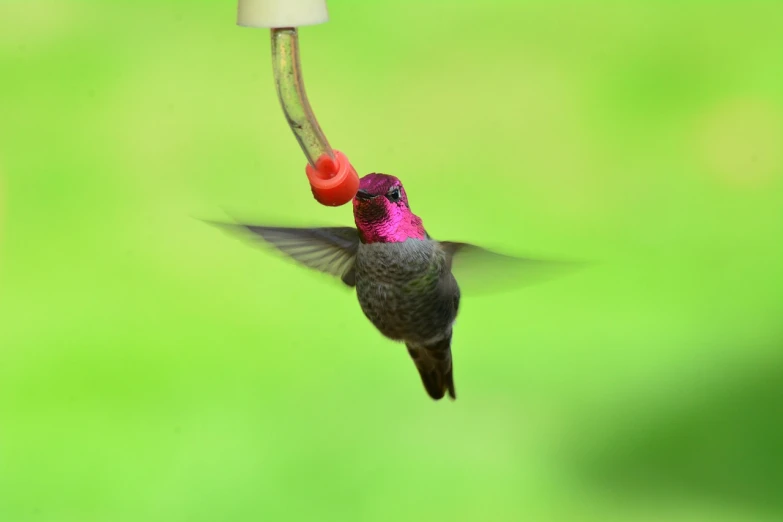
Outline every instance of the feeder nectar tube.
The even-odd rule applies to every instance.
[[[308,102],[301,73],[297,27],[324,23],[329,20],[325,0],[238,0],[237,22],[240,26],[270,29],[274,78],[279,99],[287,120],[308,161],[306,172],[315,199],[324,205],[335,206],[344,204],[351,200],[357,192],[359,184],[358,175],[344,154],[331,148],[318,123]]]
[[[308,101],[303,81],[299,59],[298,37],[296,28],[277,28],[271,30],[272,57],[274,72],[274,76],[278,97],[287,120],[310,165],[315,166],[318,159],[324,154],[334,158],[334,154],[313,113]]]
[[[345,155],[331,148],[313,113],[307,98],[302,76],[299,58],[298,34],[296,28],[272,28],[271,33],[272,61],[277,93],[286,118],[309,163],[305,170],[315,199],[324,205],[335,206],[341,205],[351,200],[358,189],[359,181],[358,176]]]

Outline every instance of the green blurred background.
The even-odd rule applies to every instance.
[[[598,260],[596,267],[546,283],[489,296],[465,296],[453,343],[459,401],[432,402],[403,349],[381,337],[363,316],[352,294],[337,283],[207,227],[193,217],[221,217],[221,207],[273,224],[351,224],[350,207],[322,208],[309,195],[302,156],[278,105],[271,76],[268,32],[235,26],[236,2],[149,1],[81,2],[4,0],[0,10],[0,520],[74,522],[265,520],[416,521],[746,521],[783,519],[783,13],[782,2],[463,2],[330,0],[330,23],[301,30],[303,68],[312,105],[332,145],[346,152],[360,172],[382,171],[403,178],[414,208],[435,237],[474,242],[506,252]]]

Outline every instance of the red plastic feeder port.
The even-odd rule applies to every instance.
[[[306,168],[306,173],[310,183],[313,195],[318,202],[327,206],[340,206],[352,200],[358,190],[359,184],[359,177],[345,155],[339,151],[334,150],[334,159],[325,154],[318,158],[315,168],[308,164]]]

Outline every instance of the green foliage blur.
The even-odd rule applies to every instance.
[[[415,211],[436,238],[468,241],[513,254],[592,260],[591,268],[547,282],[488,296],[465,295],[454,338],[457,402],[429,400],[404,349],[380,336],[363,316],[353,295],[338,283],[206,226],[198,218],[225,218],[225,208],[258,221],[286,225],[350,225],[350,207],[324,208],[313,202],[304,175],[305,160],[282,115],[272,83],[268,32],[235,26],[236,2],[4,0],[0,5],[0,522],[139,522],[279,520],[392,521],[760,521],[783,517],[783,2],[617,2],[330,0],[330,23],[301,29],[303,70],[311,103],[332,145],[346,153],[360,172],[385,171],[403,179]]]

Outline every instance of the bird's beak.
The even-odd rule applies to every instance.
[[[375,198],[376,196],[366,191],[366,190],[361,189],[359,190],[358,190],[355,196],[357,200],[369,200]]]

